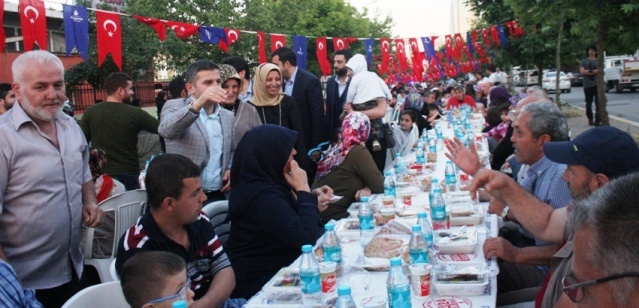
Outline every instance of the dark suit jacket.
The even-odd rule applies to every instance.
[[[320,143],[327,140],[326,127],[324,123],[324,118],[323,97],[321,85],[319,79],[307,71],[298,68],[295,78],[292,95],[299,107],[303,124],[305,148],[308,150],[315,147]],[[284,89],[285,83],[282,84]]]
[[[350,85],[350,77],[348,80],[344,91],[340,97],[339,92],[339,86],[336,80],[337,76],[335,75],[329,78],[327,82],[326,89],[326,112],[325,121],[327,129],[327,132],[330,136],[335,128],[341,127],[341,122],[339,119],[340,114],[342,113],[344,104],[346,103],[346,99],[349,85]]]

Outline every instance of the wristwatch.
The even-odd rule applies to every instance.
[[[200,113],[194,109],[193,106],[193,102],[190,102],[187,106],[189,111],[195,114],[196,114]]]

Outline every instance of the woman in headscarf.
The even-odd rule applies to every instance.
[[[262,124],[260,119],[254,106],[245,102],[240,101],[239,96],[239,92],[242,88],[242,79],[233,66],[226,64],[220,64],[220,75],[222,82],[222,88],[227,91],[227,96],[226,101],[220,103],[222,107],[233,112],[235,116],[234,129],[234,148],[236,148],[244,134],[252,128]]]
[[[298,133],[289,129],[273,125],[260,125],[246,133],[236,149],[231,171],[232,190],[229,200],[229,219],[231,223],[230,236],[225,248],[235,271],[236,287],[231,298],[251,298],[277,271],[293,262],[300,254],[302,245],[315,243],[324,231],[319,223],[318,198],[311,193],[306,174],[293,159],[296,152],[294,148]]]
[[[334,203],[329,204],[327,208],[320,207],[321,216],[324,223],[332,219],[339,219],[348,217],[347,210],[351,203],[363,196],[367,196],[373,193],[382,193],[384,178],[377,168],[373,159],[365,144],[371,128],[370,120],[367,116],[359,112],[352,112],[345,117],[342,126],[340,142],[329,150],[324,157],[319,161],[317,175],[313,187],[318,187],[326,185],[332,188],[335,195],[344,197]]]
[[[107,162],[106,153],[100,149],[90,149],[89,165],[95,187],[97,202],[100,203],[108,198],[125,192],[125,185],[114,179],[110,176],[104,173],[104,168]],[[108,212],[104,217],[101,224],[94,230],[93,247],[93,258],[106,258],[110,257],[113,246],[115,217],[113,212]]]
[[[289,128],[297,132],[298,134],[295,146],[297,153],[296,159],[302,168],[306,170],[310,162],[304,144],[303,135],[303,127],[301,117],[301,113],[295,101],[291,96],[285,95],[282,89],[282,74],[277,65],[270,63],[263,63],[257,67],[254,79],[253,96],[249,101],[257,110],[258,116],[263,124],[273,124]]]

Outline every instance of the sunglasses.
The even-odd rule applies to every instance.
[[[148,302],[144,305],[152,304],[155,304],[163,302],[174,299],[179,300],[186,300],[187,291],[190,287],[191,283],[190,279],[187,278],[186,282],[183,287],[179,290],[177,294],[172,295],[160,298]]]
[[[573,273],[568,274],[562,279],[563,291],[571,300],[575,303],[579,302],[583,300],[584,296],[583,288],[590,286],[596,285],[602,283],[619,279],[632,277],[639,278],[639,272],[629,272],[627,273],[617,274],[594,280],[579,283]]]

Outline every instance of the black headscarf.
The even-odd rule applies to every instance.
[[[282,126],[266,124],[254,127],[243,136],[235,151],[231,172],[231,184],[232,188],[229,200],[229,219],[232,220],[241,216],[245,208],[256,195],[266,190],[279,193],[286,198],[293,200],[291,187],[284,177],[283,171],[296,142],[298,133]]]

